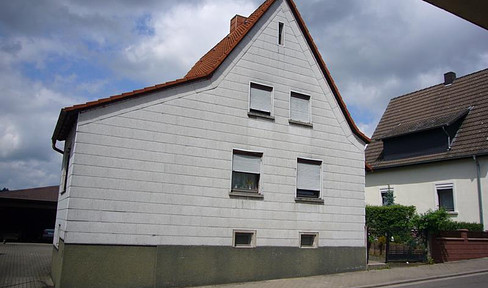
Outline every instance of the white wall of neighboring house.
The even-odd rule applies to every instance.
[[[471,157],[466,159],[446,161],[428,164],[417,165],[379,170],[366,174],[366,203],[369,205],[382,205],[380,189],[390,186],[394,191],[395,203],[405,205],[415,205],[418,213],[424,213],[430,209],[434,210],[438,208],[438,202],[436,190],[436,184],[445,184],[452,183],[454,188],[453,195],[455,213],[451,213],[452,219],[458,221],[476,222],[480,223],[479,211],[478,188],[476,173],[476,166],[475,162]],[[482,203],[485,227],[488,222],[488,157],[478,157],[480,165],[480,176],[483,204]]]
[[[278,1],[271,9],[228,58],[212,79],[175,88],[81,113],[76,127],[69,190],[69,203],[60,198],[60,202],[69,206],[69,213],[58,215],[58,223],[67,223],[61,234],[65,243],[139,245],[220,245],[231,246],[233,229],[257,230],[256,246],[299,246],[299,232],[319,232],[319,246],[343,246],[364,247],[364,145],[354,136],[286,3]],[[255,200],[229,197],[231,182],[233,149],[262,152],[260,188],[265,199]],[[297,157],[322,160],[322,195],[324,205],[295,202]],[[272,86],[274,93],[273,120],[256,118],[247,116],[250,81]],[[310,95],[313,127],[289,124],[289,100],[291,90]],[[285,24],[284,46],[277,45],[278,21]]]

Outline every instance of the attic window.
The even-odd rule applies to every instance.
[[[283,45],[284,43],[284,35],[283,33],[284,23],[280,22],[278,24],[278,43],[279,45]]]
[[[406,158],[446,152],[450,150],[457,133],[470,110],[469,108],[463,110],[438,116],[423,120],[405,123],[401,123],[380,138],[383,142],[383,159],[387,161]]]

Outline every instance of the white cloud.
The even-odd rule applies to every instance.
[[[67,106],[182,77],[197,60],[228,33],[230,19],[236,14],[248,15],[263,1],[187,0],[162,1],[156,0],[135,1],[129,0],[93,0],[39,1],[18,0],[0,2],[0,102],[0,187],[17,188],[55,184],[59,183],[60,155],[52,150],[50,140],[60,109]],[[488,64],[488,40],[485,30],[421,1],[359,0],[316,0],[312,1],[296,1],[301,14],[304,18],[356,123],[367,135],[371,135],[390,98],[442,82],[442,74],[450,70],[460,76],[486,68]]]
[[[154,31],[154,35],[146,35],[125,48],[117,64],[126,77],[155,84],[183,77],[193,64],[225,36],[229,31],[229,21],[236,14],[248,15],[257,7],[254,3],[246,1],[201,1],[195,6],[195,2],[178,4],[166,11],[156,11],[151,15],[151,19],[148,23]]]

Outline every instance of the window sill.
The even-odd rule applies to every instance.
[[[320,198],[312,198],[300,197],[296,197],[295,200],[296,203],[303,203],[318,204],[322,205],[324,204],[324,200]]]
[[[458,211],[446,211],[449,216],[458,216]]]
[[[310,122],[304,122],[296,120],[290,119],[289,118],[289,123],[291,124],[303,126],[312,128],[313,126],[314,125]]]
[[[247,113],[249,117],[256,118],[262,118],[274,121],[275,119],[275,117],[270,115],[265,114],[251,111],[250,111]]]
[[[233,198],[244,198],[260,200],[260,199],[264,199],[264,196],[261,194],[257,192],[249,192],[245,190],[232,190],[229,194],[230,197]]]

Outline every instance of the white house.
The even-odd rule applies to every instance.
[[[293,1],[289,0],[268,0],[248,17],[237,16],[232,19],[230,33],[197,62],[185,77],[174,81],[62,109],[52,138],[54,150],[64,154],[54,245],[52,273],[56,287],[174,287],[312,275],[364,269],[366,264],[364,217],[365,212],[364,181],[364,146],[369,140],[355,125]],[[57,148],[57,141],[65,141],[63,150]]]
[[[446,73],[444,83],[401,96],[391,100],[373,135],[372,140],[366,150],[366,160],[373,170],[366,175],[366,203],[372,205],[381,205],[384,193],[390,188],[393,192],[396,203],[416,206],[419,213],[444,207],[455,221],[487,223],[488,217],[488,69],[458,78],[453,72]]]

